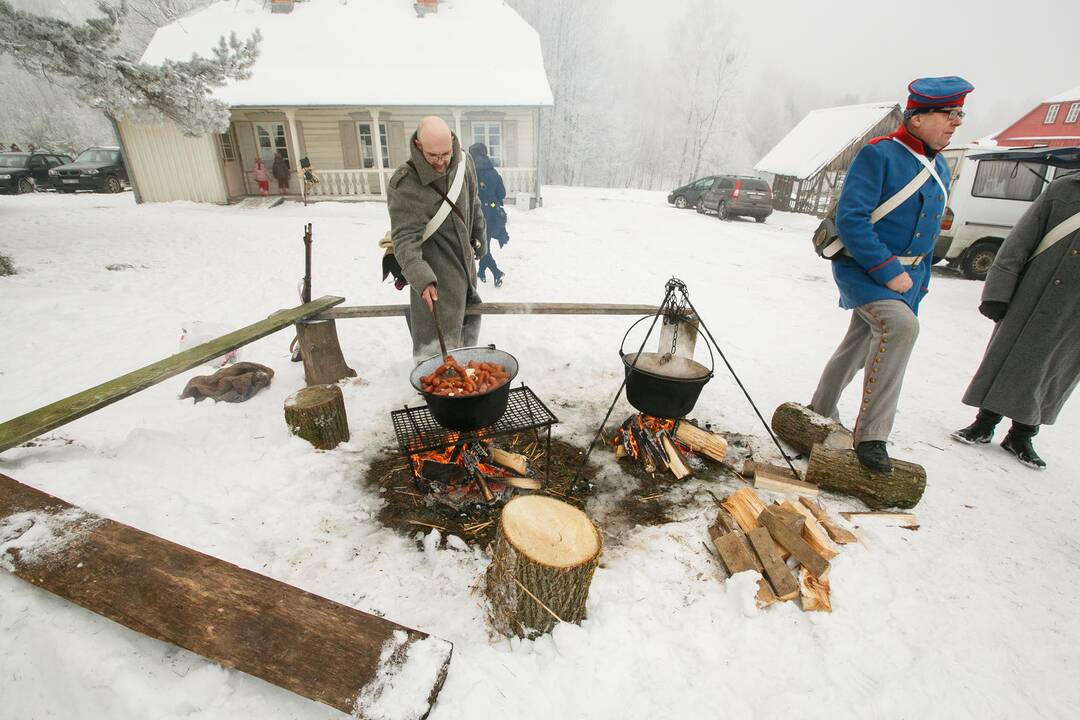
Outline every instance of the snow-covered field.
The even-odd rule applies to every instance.
[[[388,412],[418,399],[408,386],[409,340],[401,318],[339,321],[345,357],[361,376],[344,387],[353,442],[321,453],[285,432],[282,401],[303,384],[302,368],[287,358],[291,332],[280,332],[243,349],[243,357],[275,369],[273,385],[242,405],[176,399],[193,370],[48,434],[43,445],[0,454],[0,471],[87,509],[319,594],[453,641],[453,662],[431,718],[873,718],[1068,718],[1080,707],[1080,630],[1074,590],[1080,582],[1080,485],[1073,452],[1080,427],[1080,399],[1035,440],[1050,469],[1037,474],[994,445],[977,449],[952,443],[946,435],[974,417],[959,400],[992,328],[976,311],[981,284],[936,271],[893,435],[892,455],[924,464],[930,483],[917,512],[921,530],[863,529],[866,546],[848,546],[833,563],[833,614],[803,613],[790,602],[758,612],[746,577],[719,583],[715,560],[703,546],[713,502],[704,494],[669,525],[608,531],[604,559],[591,588],[588,620],[528,643],[489,636],[476,583],[488,562],[483,551],[395,534],[375,520],[381,496],[362,481],[369,461],[394,442]],[[0,253],[13,256],[19,275],[0,278],[0,421],[177,352],[181,328],[194,320],[237,328],[297,303],[296,283],[303,273],[302,224],[314,222],[314,295],[343,294],[350,305],[405,302],[405,296],[380,281],[378,240],[389,226],[383,204],[285,205],[269,212],[187,204],[135,206],[130,195],[41,195],[0,198]],[[784,400],[808,401],[822,365],[847,327],[827,267],[810,252],[811,217],[777,213],[764,225],[675,211],[656,192],[547,188],[545,208],[523,214],[510,208],[511,243],[496,258],[508,274],[504,288],[481,287],[485,300],[657,303],[670,275],[685,280],[696,305],[765,414]],[[338,712],[129,630],[0,572],[0,718],[229,718],[332,718]],[[557,437],[585,445],[620,383],[618,345],[631,317],[485,317],[482,338],[517,355],[525,381],[560,415]],[[693,413],[726,430],[765,435],[739,390],[721,366]],[[599,494],[631,482],[602,452]],[[850,424],[857,399],[852,391],[841,408]],[[854,502],[829,496],[831,510],[855,509]]]

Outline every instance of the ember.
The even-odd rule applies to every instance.
[[[612,441],[617,458],[629,457],[650,473],[666,469],[670,471],[676,479],[683,479],[691,475],[695,469],[701,469],[705,467],[702,455],[722,462],[726,451],[726,443],[722,438],[687,421],[653,417],[642,413],[629,416],[616,432]]]
[[[446,504],[459,507],[467,503],[478,502],[503,504],[513,493],[512,488],[539,490],[540,482],[525,476],[526,465],[524,456],[494,448],[491,441],[472,440],[459,442],[444,449],[412,454],[410,458],[417,487],[423,493],[438,493]]]

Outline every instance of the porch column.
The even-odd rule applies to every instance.
[[[379,115],[382,108],[371,108],[370,112],[372,119],[372,137],[375,165],[378,175],[380,194],[383,199],[387,198],[386,182],[382,160],[381,147],[381,135],[379,125]]]
[[[292,143],[294,156],[291,163],[291,169],[297,176],[301,191],[301,196],[306,196],[306,188],[304,183],[302,171],[300,167],[300,153],[301,151],[299,137],[296,127],[295,112],[295,108],[290,109],[286,108],[284,111],[286,117],[289,135]]]
[[[455,125],[455,133],[463,148],[465,147],[465,141],[462,137],[462,129],[461,125],[462,111],[458,108],[452,109]]]

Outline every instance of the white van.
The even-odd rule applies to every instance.
[[[997,159],[975,160],[970,157],[989,153],[1031,155],[1034,148],[1014,148],[979,145],[965,145],[946,149],[942,153],[949,165],[952,177],[948,202],[942,218],[941,229],[934,251],[934,261],[947,260],[950,266],[959,268],[966,278],[983,280],[992,265],[998,249],[1017,221],[1055,176],[1053,167],[1029,160]]]

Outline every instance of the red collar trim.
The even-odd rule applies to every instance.
[[[903,123],[888,137],[898,140],[904,144],[914,152],[925,156],[927,155],[925,146],[922,140],[910,133]]]

